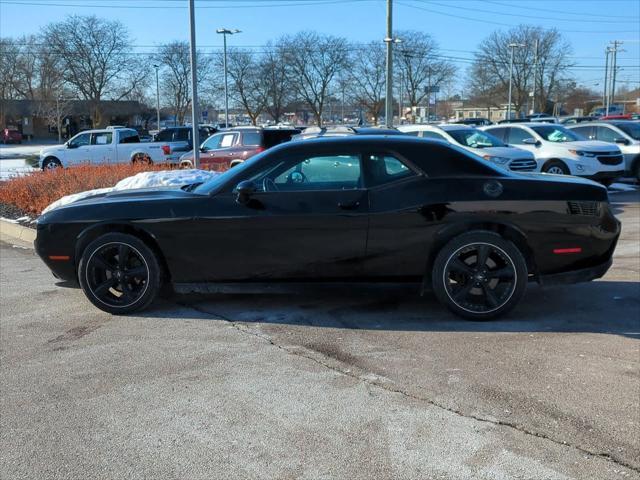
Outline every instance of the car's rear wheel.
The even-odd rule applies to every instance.
[[[488,320],[505,314],[517,305],[526,290],[528,272],[525,259],[517,247],[511,242],[492,232],[474,231],[457,236],[444,246],[438,254],[434,263],[432,277],[433,288],[437,298],[453,312],[465,318],[473,320]]]
[[[568,167],[564,163],[560,161],[550,161],[544,166],[542,171],[546,173],[562,175],[570,175],[570,171]]]
[[[135,164],[140,165],[151,165],[152,161],[148,154],[142,153],[138,153],[133,156],[132,162]]]
[[[63,167],[61,163],[57,158],[53,157],[48,157],[50,158],[46,158],[43,162],[42,169],[46,171],[47,170],[54,170]]]
[[[135,236],[119,233],[110,233],[100,237],[88,245],[81,256],[78,271],[79,282],[87,298],[98,308],[111,314],[124,314],[142,310],[149,306],[158,295],[161,285],[161,270],[155,254],[145,243]]]

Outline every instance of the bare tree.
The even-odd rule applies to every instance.
[[[349,61],[349,53],[347,41],[342,38],[310,32],[300,32],[295,35],[282,38],[279,42],[284,51],[284,58],[291,87],[298,96],[309,108],[313,114],[317,125],[322,125],[322,115],[332,82],[339,72],[348,67]]]
[[[267,85],[264,81],[260,71],[260,65],[254,53],[249,51],[233,48],[228,51],[227,56],[227,70],[230,81],[230,94],[240,103],[247,114],[250,118],[253,125],[257,125],[257,120],[259,116],[265,109],[267,102]],[[222,63],[218,66],[222,69]]]
[[[569,67],[568,56],[571,52],[570,46],[556,30],[548,30],[537,27],[522,25],[505,32],[500,31],[494,32],[480,43],[472,66],[469,85],[472,92],[484,97],[489,91],[494,105],[506,102],[509,82],[509,72],[511,52],[510,44],[520,44],[513,52],[512,100],[518,112],[529,102],[529,95],[533,88],[534,73],[537,77],[536,86],[536,103],[542,106],[541,110],[546,110],[548,102],[553,96],[559,80]],[[536,43],[537,45],[537,63],[538,67],[536,72]]]
[[[282,45],[275,45],[269,42],[266,47],[266,51],[260,60],[260,64],[259,68],[265,87],[266,102],[265,107],[266,112],[272,117],[275,123],[280,123],[283,116],[285,107],[292,98],[291,91],[291,87],[288,80],[286,63],[285,58],[285,51]]]
[[[404,89],[407,95],[409,105],[416,108],[424,99],[429,97],[429,88],[439,87],[452,79],[456,71],[455,66],[447,60],[442,58],[439,52],[437,43],[427,34],[415,31],[401,31],[396,33],[396,37],[402,40],[400,48],[395,56],[398,69],[402,72],[404,80]]]
[[[191,96],[190,92],[191,76],[190,53],[188,41],[176,41],[162,46],[155,61],[160,65],[163,97],[167,99],[169,105],[175,114],[177,123],[182,125],[191,106]],[[211,58],[197,51],[197,59],[198,63],[197,74],[199,87],[208,81],[211,68]]]
[[[45,30],[44,35],[52,53],[62,58],[67,83],[73,86],[80,96],[91,103],[94,126],[102,125],[101,101],[107,98],[118,100],[127,96],[148,74],[148,66],[142,57],[134,58],[131,52],[128,30],[119,22],[101,19],[95,16],[70,16],[66,20],[49,25]]]
[[[355,103],[363,107],[374,120],[374,124],[378,124],[379,118],[384,108],[384,99],[386,80],[386,57],[384,48],[382,42],[371,42],[353,56],[352,67],[349,71],[348,78],[351,86],[350,93]]]

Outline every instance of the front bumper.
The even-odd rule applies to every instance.
[[[619,170],[611,171],[604,171],[596,173],[596,174],[583,177],[583,178],[587,178],[591,180],[597,181],[610,180],[626,176],[623,168]]]
[[[612,265],[613,260],[610,258],[605,262],[593,267],[553,274],[538,276],[537,281],[540,285],[545,286],[572,284],[591,281],[603,277]]]

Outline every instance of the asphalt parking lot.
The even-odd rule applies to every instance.
[[[486,323],[469,323],[450,315],[430,296],[422,299],[403,289],[362,288],[355,291],[301,291],[279,294],[178,297],[161,302],[141,316],[114,317],[94,309],[78,290],[60,287],[32,250],[5,242],[0,244],[0,479],[71,478],[174,478],[178,479],[247,478],[314,479],[318,478],[513,479],[640,479],[640,193],[627,192],[611,195],[624,226],[613,267],[604,279],[589,284],[543,289],[532,284],[521,306],[507,319]]]

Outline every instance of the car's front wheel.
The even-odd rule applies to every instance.
[[[53,157],[48,157],[43,161],[42,168],[44,170],[54,170],[63,167],[61,163],[57,158]]]
[[[561,161],[557,160],[553,160],[544,165],[542,171],[545,173],[555,174],[562,175],[570,175],[570,171],[568,167]]]
[[[473,231],[454,238],[440,250],[433,265],[432,280],[434,292],[439,300],[456,314],[471,320],[488,320],[504,314],[516,306],[525,292],[528,279],[528,272],[526,262],[521,252],[513,243],[492,232]]]
[[[80,259],[78,271],[79,282],[87,298],[98,308],[111,314],[125,314],[145,309],[151,304],[158,295],[161,285],[161,271],[156,255],[145,243],[135,236],[119,233],[110,233],[97,238],[86,247]]]

